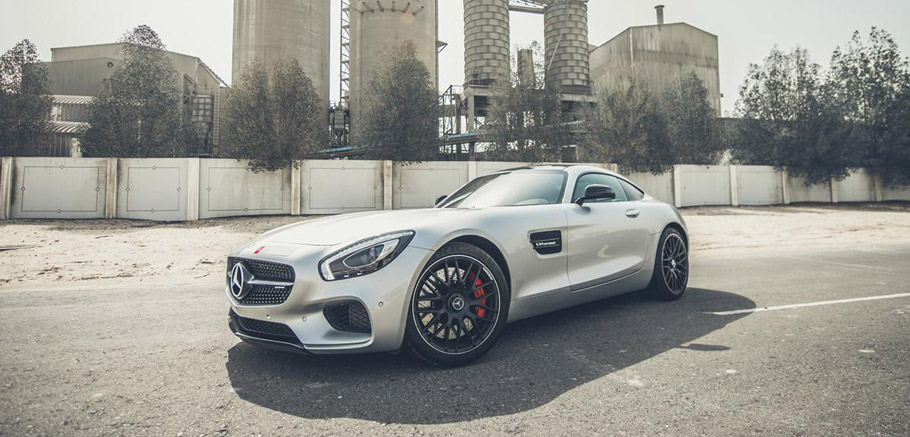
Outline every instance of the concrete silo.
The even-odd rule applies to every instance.
[[[331,0],[234,0],[233,65],[233,84],[238,82],[246,66],[254,60],[261,62],[268,66],[276,60],[286,58],[295,58],[312,81],[315,89],[323,103],[327,116],[329,97],[329,85]]]
[[[510,70],[510,47],[509,0],[464,0],[465,64],[465,85],[487,86],[498,80],[508,79]]]
[[[350,115],[353,143],[357,146],[359,123],[364,103],[364,95],[370,79],[377,66],[383,62],[388,53],[408,41],[415,45],[417,57],[427,66],[431,76],[431,83],[434,89],[438,89],[437,32],[437,0],[352,0],[350,15],[351,27],[350,82]]]
[[[565,93],[590,93],[590,79],[587,0],[551,0],[546,6],[544,12],[546,83],[547,87],[554,87]]]

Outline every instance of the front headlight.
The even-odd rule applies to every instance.
[[[319,264],[319,271],[324,280],[331,281],[361,276],[380,270],[394,260],[407,246],[415,234],[415,231],[401,231],[382,235],[357,242],[338,251],[323,259]]]

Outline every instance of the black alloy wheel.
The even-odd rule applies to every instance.
[[[649,288],[656,297],[666,300],[674,300],[680,298],[686,290],[689,276],[689,266],[688,247],[681,233],[673,228],[667,228],[661,236],[656,255],[655,268]]]
[[[457,365],[473,360],[489,350],[505,322],[509,298],[508,287],[499,267],[489,255],[474,246],[461,243],[456,243],[439,250],[420,276],[412,296],[407,331],[409,345],[422,357],[435,364],[444,365]]]

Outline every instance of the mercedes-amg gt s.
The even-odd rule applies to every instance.
[[[227,265],[226,295],[231,304],[229,327],[242,340],[262,346],[319,354],[394,351],[406,346],[423,358],[438,365],[459,365],[476,359],[491,349],[507,323],[583,303],[638,290],[647,290],[659,298],[675,301],[686,291],[689,273],[687,228],[678,210],[649,196],[625,177],[599,168],[583,166],[535,166],[497,172],[476,178],[427,209],[353,213],[305,221],[275,229],[230,254]]]

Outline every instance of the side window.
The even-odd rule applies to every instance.
[[[573,201],[583,196],[585,191],[588,186],[594,184],[605,185],[612,188],[616,194],[616,198],[612,202],[624,202],[628,200],[627,196],[623,188],[618,179],[610,175],[594,173],[589,173],[578,178],[573,194],[572,199]],[[608,202],[608,200],[600,200],[599,202]]]
[[[620,183],[624,189],[629,200],[630,201],[641,201],[644,197],[644,193],[633,185],[622,179],[618,179]]]

